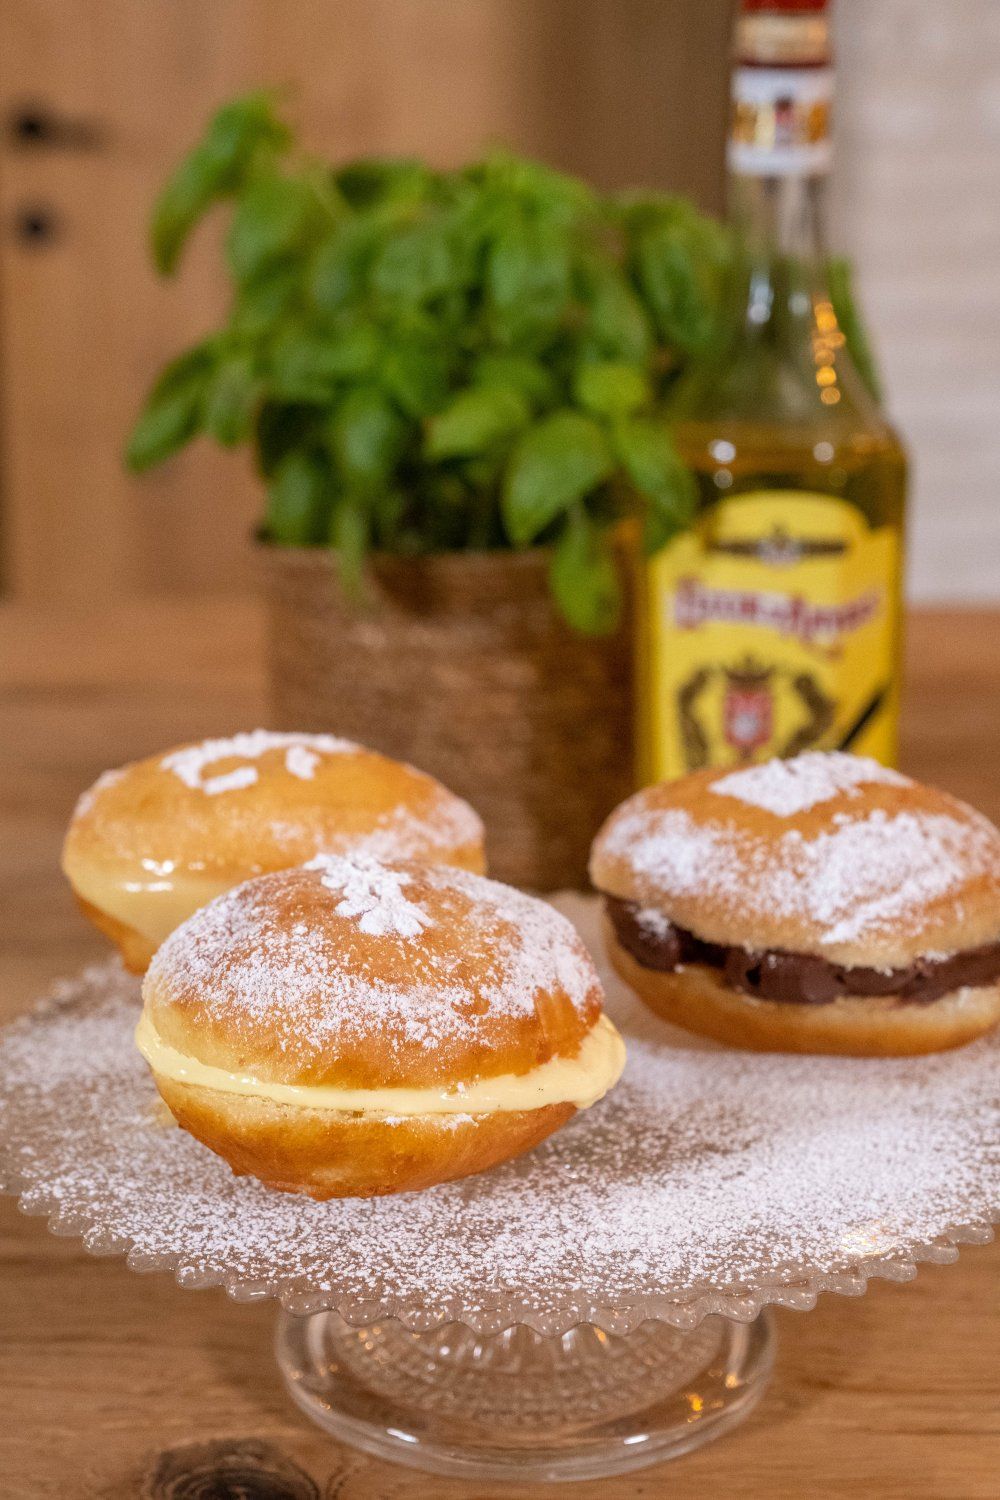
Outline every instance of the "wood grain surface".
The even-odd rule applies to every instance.
[[[271,1351],[272,1307],[232,1304],[220,1292],[183,1292],[164,1276],[138,1277],[115,1261],[93,1260],[74,1241],[55,1238],[3,1199],[0,1211],[0,1493],[7,1500],[124,1500],[231,1493],[308,1500],[516,1500],[571,1493],[583,1500],[719,1497],[776,1500],[844,1496],[899,1500],[994,1500],[1000,1491],[1000,1245],[965,1251],[958,1265],[926,1269],[908,1286],[875,1283],[861,1300],[827,1297],[809,1314],[778,1313],[780,1345],[775,1379],[758,1412],[736,1433],[671,1465],[627,1478],[573,1487],[465,1485],[378,1463],[328,1440],[295,1412],[279,1383]],[[12,1016],[49,982],[104,951],[73,909],[56,864],[64,824],[77,794],[103,767],[187,737],[248,727],[262,717],[261,621],[255,608],[242,600],[115,606],[99,616],[12,606],[0,611],[0,1016]],[[910,622],[903,765],[1000,817],[1000,614],[921,614]],[[215,1472],[244,1489],[198,1488],[193,1477]]]

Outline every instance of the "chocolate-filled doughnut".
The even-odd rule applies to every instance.
[[[614,968],[656,1012],[677,1025],[734,1045],[762,1050],[877,1055],[922,1053],[964,1044],[1000,1021],[1000,831],[958,800],[859,756],[815,752],[734,771],[712,769],[642,790],[612,813],[592,846],[592,881],[605,898],[606,942]]]

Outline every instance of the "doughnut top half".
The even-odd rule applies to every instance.
[[[899,966],[926,954],[949,954],[1000,938],[1000,831],[967,805],[862,757],[815,751],[787,761],[773,761],[737,771],[712,769],[642,790],[613,811],[592,847],[591,878],[601,892],[650,906],[707,941],[753,949],[774,948],[817,954],[842,965]]]
[[[258,731],[187,745],[104,774],[79,801],[64,847],[64,867],[94,863],[149,878],[159,872],[192,874],[216,881],[237,880],[304,862],[318,853],[361,849],[377,857],[421,859],[483,869],[482,823],[471,807],[424,772],[334,736]]]
[[[182,924],[157,951],[142,989],[147,1012],[163,1041],[205,1064],[251,1073],[261,1081],[363,1088],[446,1085],[526,1071],[557,1056],[573,1056],[601,1013],[603,994],[591,959],[571,924],[546,903],[464,870],[405,863],[388,866],[365,856],[320,856],[309,865],[253,879],[216,899]]]

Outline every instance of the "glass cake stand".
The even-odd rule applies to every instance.
[[[951,1262],[960,1244],[986,1242],[1000,1213],[1000,1038],[927,1059],[875,1060],[759,1056],[704,1046],[660,1023],[605,974],[609,1011],[626,1035],[630,1058],[622,1081],[609,1097],[527,1156],[493,1171],[420,1194],[319,1204],[233,1177],[225,1164],[172,1124],[132,1043],[139,985],[111,963],[62,984],[29,1015],[6,1030],[0,1049],[0,1185],[59,1234],[79,1235],[94,1254],[124,1254],[135,1271],[169,1270],[184,1287],[224,1286],[235,1299],[278,1299],[277,1362],[289,1391],[303,1411],[338,1438],[386,1459],[469,1478],[584,1479],[620,1473],[677,1455],[722,1434],[750,1413],[765,1390],[773,1356],[772,1303],[807,1310],[823,1290],[860,1295],[870,1277],[911,1278],[919,1261]],[[581,897],[559,902],[596,952],[596,907]]]

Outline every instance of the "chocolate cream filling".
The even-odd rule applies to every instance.
[[[754,950],[706,942],[651,908],[605,895],[605,905],[619,942],[641,966],[666,973],[690,965],[703,965],[720,971],[726,984],[754,997],[786,1003],[827,1004],[844,995],[869,997],[890,996],[909,1003],[926,1003],[962,987],[980,987],[1000,980],[1000,941],[942,957],[920,957],[904,967],[889,969],[839,965],[817,956],[776,949]]]

